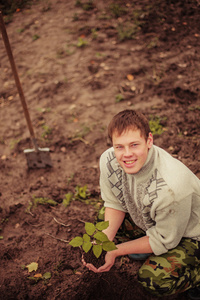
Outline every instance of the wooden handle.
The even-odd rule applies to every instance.
[[[3,39],[7,53],[11,66],[15,81],[18,91],[23,108],[25,116],[32,139],[35,139],[34,131],[32,125],[29,113],[25,99],[21,84],[19,78],[13,55],[6,30],[6,29],[1,11],[0,12],[0,26]]]

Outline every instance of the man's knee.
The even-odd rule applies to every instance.
[[[155,295],[159,297],[170,295],[175,293],[174,287],[174,283],[165,272],[164,270],[160,269],[156,265],[151,267],[147,265],[144,264],[140,269],[138,273],[138,280],[141,285],[150,293]]]

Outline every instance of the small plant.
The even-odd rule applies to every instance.
[[[33,199],[30,201],[28,206],[26,210],[27,213],[31,213],[31,210],[36,208],[39,205],[43,205],[56,206],[58,203],[55,201],[51,199],[41,197],[37,198],[38,197],[33,196]]]
[[[93,0],[88,0],[88,2],[86,2],[86,3],[82,5],[83,10],[88,11],[94,9],[94,5]]]
[[[87,185],[85,185],[82,187],[76,186],[75,191],[76,189],[75,198],[77,200],[82,200],[87,198],[91,195],[90,194],[87,189]]]
[[[95,38],[96,40],[98,36],[97,29],[96,28],[92,28],[91,30],[92,36],[93,41]]]
[[[41,138],[47,139],[51,134],[53,130],[52,131],[52,127],[51,129],[48,125],[44,124],[42,127],[44,131],[41,136],[43,137]]]
[[[113,4],[110,4],[109,8],[112,15],[116,18],[118,18],[127,13],[127,9],[124,7],[123,7],[116,3],[111,3]]]
[[[72,239],[68,244],[74,247],[81,247],[84,252],[86,253],[92,248],[93,253],[97,259],[98,258],[99,258],[103,250],[107,252],[110,251],[117,249],[114,243],[115,242],[110,241],[105,233],[101,232],[110,226],[109,225],[109,221],[102,221],[95,224],[88,222],[85,223],[85,229],[86,233],[81,237],[78,236]]]
[[[150,121],[149,122],[150,129],[153,135],[157,134],[160,135],[163,133],[163,127],[160,123],[161,120],[160,117],[156,116],[155,117],[151,117]]]
[[[137,32],[138,32],[139,28],[138,26],[134,24],[130,24],[126,23],[127,24],[119,24],[117,28],[118,33],[118,37],[120,41],[128,40],[133,39],[134,39]]]
[[[62,203],[63,204],[65,208],[69,206],[70,203],[73,199],[73,195],[70,191],[69,193],[65,194],[65,196]]]
[[[78,39],[78,43],[75,45],[79,48],[84,47],[88,45],[88,43],[84,38],[80,37]]]
[[[36,34],[34,36],[33,34],[32,40],[34,41],[40,38],[40,36]]]
[[[117,94],[115,98],[115,102],[118,103],[124,100],[124,96],[121,94]]]

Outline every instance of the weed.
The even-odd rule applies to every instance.
[[[49,138],[49,137],[51,134],[53,130],[53,129],[48,126],[49,125],[44,124],[43,126],[42,124],[42,127],[44,131],[41,136],[41,137],[45,139]]]
[[[121,6],[117,3],[112,3],[111,5],[110,3],[109,9],[112,15],[116,18],[118,18],[127,13],[127,9],[126,8]]]
[[[115,97],[115,102],[118,103],[124,100],[124,96],[121,94],[117,94]]]
[[[95,54],[96,58],[101,58],[106,56],[106,55],[99,52],[98,52]]]
[[[45,108],[37,108],[38,111],[42,113],[46,113],[51,112],[51,108],[49,107]]]
[[[78,139],[83,139],[90,131],[91,133],[91,131],[90,127],[86,126],[87,125],[82,124],[82,126],[81,130],[80,130],[76,133],[75,134],[72,138],[72,141]]]
[[[80,37],[78,39],[78,43],[75,45],[79,48],[84,47],[88,45],[88,40],[87,42],[84,38]]]
[[[17,33],[21,33],[25,31],[25,29],[23,28],[19,28],[18,30],[17,28]]]
[[[30,201],[28,206],[26,210],[27,213],[31,213],[31,210],[35,209],[38,205],[43,205],[56,206],[58,203],[55,201],[51,199],[43,197],[38,197],[40,198],[33,196],[32,200]]]
[[[81,237],[78,236],[72,239],[68,244],[74,247],[82,247],[83,250],[86,254],[92,247],[92,250],[94,254],[97,258],[99,258],[103,250],[106,251],[111,251],[117,249],[114,243],[115,242],[110,241],[105,233],[101,232],[110,226],[109,225],[109,221],[102,221],[104,222],[99,222],[94,225],[93,223],[86,222],[85,225],[85,229],[86,233]]]
[[[98,35],[96,28],[92,28],[91,31],[92,35],[92,39],[97,39]]]
[[[94,5],[93,0],[89,0],[89,1],[82,5],[83,10],[88,11],[94,9]]]
[[[68,207],[70,203],[73,199],[73,195],[70,191],[69,193],[65,194],[65,196],[62,203],[64,206],[64,207]]]
[[[3,224],[8,222],[8,218],[5,218],[1,219],[0,225],[1,224]]]
[[[147,44],[147,48],[150,49],[154,48],[158,46],[158,41],[159,41],[158,37],[154,37],[150,42],[150,43]]]
[[[32,36],[32,40],[34,41],[40,38],[40,36],[36,34]]]
[[[75,6],[78,7],[82,6],[82,2],[80,0],[76,0]]]
[[[163,133],[163,126],[160,124],[161,118],[157,116],[151,116],[151,118],[149,122],[150,129],[153,135],[157,134],[160,135]]]
[[[101,20],[107,20],[111,19],[111,15],[110,17],[106,12],[102,12],[102,14],[98,16],[98,19]]]
[[[118,37],[120,41],[122,41],[130,39],[134,39],[137,32],[138,32],[139,28],[138,26],[134,24],[127,23],[125,24],[119,24],[117,28],[118,33]]]
[[[194,107],[189,107],[189,110],[192,111],[199,110],[200,112],[200,106],[192,106]]]

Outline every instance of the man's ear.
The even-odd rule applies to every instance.
[[[153,136],[151,132],[150,131],[147,141],[148,150],[149,149],[152,147],[153,143]]]

